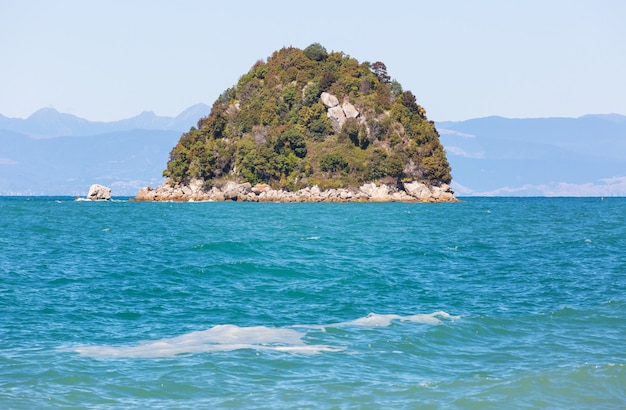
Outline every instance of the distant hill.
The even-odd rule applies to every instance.
[[[436,124],[455,176],[454,187],[458,195],[571,196],[626,196],[626,117],[618,114],[603,115],[588,115],[577,118],[551,118],[513,119],[498,117],[489,117],[457,122],[440,122]]]
[[[70,114],[61,113],[51,108],[42,108],[26,119],[8,118],[0,115],[0,130],[11,131],[35,138],[46,138],[64,136],[91,136],[101,134],[138,129],[153,130],[188,131],[191,126],[196,125],[198,119],[209,114],[210,107],[204,104],[197,104],[190,107],[175,117],[158,116],[151,112],[144,112],[134,117],[118,121],[106,122],[89,121]]]
[[[158,184],[163,180],[162,173],[170,151],[182,133],[197,124],[197,119],[208,114],[210,108],[202,103],[189,108],[176,117],[159,117],[151,113],[144,113],[129,119],[112,122],[93,122],[68,114],[63,114],[51,109],[41,109],[26,119],[14,119],[0,116],[0,195],[86,195],[91,184],[100,183],[111,187],[115,196],[134,196],[140,187]]]
[[[111,187],[114,196],[132,196],[143,186],[160,183],[162,179],[163,163],[167,160],[170,149],[180,136],[180,132],[164,130],[134,130],[87,136],[60,137],[44,139],[33,139],[22,134],[0,131],[0,140],[3,146],[0,159],[0,195],[62,195],[85,196],[91,184],[98,183]]]

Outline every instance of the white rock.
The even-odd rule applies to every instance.
[[[261,183],[257,183],[253,188],[252,186],[251,191],[257,195],[270,190],[272,188],[267,184]]]
[[[391,198],[395,201],[415,201],[415,198],[409,195],[404,191],[399,191],[392,194],[391,193]]]
[[[323,92],[320,97],[324,105],[328,108],[330,108],[338,106],[339,104],[338,98],[329,93],[325,92]]]
[[[188,186],[183,186],[181,189],[183,194],[186,196],[191,196],[193,193],[192,189]]]
[[[144,187],[139,190],[137,195],[136,196],[136,200],[141,201],[154,201],[156,197],[156,192],[155,190],[148,186],[149,187]]]
[[[346,118],[357,118],[360,114],[358,110],[351,103],[345,102],[342,106],[343,111]]]
[[[369,197],[371,197],[371,196],[373,192],[376,188],[376,186],[373,182],[371,183],[367,183],[363,185],[360,187],[360,191]]]
[[[441,195],[443,194],[443,190],[439,187],[433,186],[432,188],[431,186],[432,198],[436,200],[440,199]]]
[[[239,190],[239,185],[236,183],[232,181],[228,181],[222,188],[223,195],[226,200],[236,200],[240,191]]]
[[[336,129],[340,130],[346,120],[345,114],[342,108],[338,106],[334,106],[336,107],[329,108],[328,111],[327,115],[331,120]]]
[[[189,186],[193,194],[198,194],[202,192],[204,188],[204,180],[200,179],[195,179],[195,178],[190,181]]]
[[[240,183],[239,188],[240,192],[243,193],[247,194],[252,192],[252,185],[248,182],[246,182],[241,184]]]
[[[375,188],[372,192],[370,196],[373,199],[387,199],[389,198],[390,188],[385,184],[381,184],[381,185]]]
[[[93,184],[90,188],[86,199],[95,200],[111,200],[111,188],[98,184]]]
[[[429,188],[429,187],[422,183],[415,181],[404,184],[404,189],[407,194],[411,196],[420,200],[426,200],[432,197],[433,194]]]
[[[440,195],[439,199],[442,201],[445,201],[454,202],[456,199],[453,193],[452,193],[445,191]]]
[[[321,191],[318,185],[314,185],[310,190],[310,194],[313,196],[319,196],[321,192]]]

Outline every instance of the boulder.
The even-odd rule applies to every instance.
[[[324,105],[328,108],[330,108],[338,106],[339,104],[338,98],[331,94],[326,92],[322,92],[320,97]]]
[[[111,188],[98,184],[93,184],[90,188],[86,199],[93,200],[111,200]]]
[[[263,192],[268,191],[271,189],[270,185],[263,183],[259,183],[252,187],[251,190],[252,192],[258,195],[262,193]]]
[[[457,200],[454,196],[454,191],[446,184],[442,184],[440,187],[435,186],[431,188],[432,192],[432,198],[440,202],[454,202]]]
[[[221,191],[225,200],[233,200],[231,201],[245,200],[248,198],[248,194],[256,194],[255,190],[249,182],[247,182],[240,184],[233,181],[229,181],[222,187]]]
[[[428,186],[422,183],[415,181],[409,183],[405,183],[403,186],[406,193],[411,196],[421,201],[429,200],[432,196],[432,192]]]
[[[385,201],[390,199],[390,187],[385,184],[381,184],[380,186],[376,187],[372,190],[370,195],[370,199],[374,201]]]
[[[329,108],[328,111],[327,115],[331,121],[332,121],[333,125],[337,131],[340,130],[346,120],[346,118],[345,114],[343,110],[340,106],[334,106],[336,107]]]
[[[404,202],[413,202],[417,200],[413,197],[409,195],[404,191],[398,191],[396,192],[395,192],[390,196],[393,201]]]
[[[247,194],[252,192],[252,185],[248,182],[246,182],[239,185],[239,189],[241,193]]]
[[[314,185],[314,186],[310,188],[310,192],[311,196],[319,197],[321,191],[318,185]]]
[[[371,182],[372,183],[367,183],[362,185],[360,188],[360,192],[361,192],[370,197],[372,193],[376,188],[376,187],[375,183]]]
[[[222,187],[222,191],[225,199],[228,200],[232,200],[236,201],[240,192],[238,184],[234,182],[230,181],[225,184],[227,185]]]
[[[181,190],[183,195],[187,197],[188,197],[192,196],[193,192],[191,187],[186,185],[187,186],[182,186]]]
[[[192,179],[189,184],[189,187],[193,195],[198,195],[202,193],[204,189],[204,180],[200,179]]]
[[[353,194],[352,192],[348,190],[342,189],[339,195],[340,199],[345,200],[352,198]]]
[[[144,187],[139,190],[136,196],[135,200],[140,201],[152,201],[156,200],[156,191],[150,187],[148,186],[149,187]]]
[[[345,102],[342,106],[343,111],[346,118],[357,118],[360,114],[358,110],[351,103]]]

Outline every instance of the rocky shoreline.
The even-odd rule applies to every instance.
[[[206,188],[202,180],[193,180],[187,185],[175,185],[168,179],[158,188],[146,187],[140,189],[134,200],[143,202],[164,201],[189,202],[198,201],[228,201],[251,202],[458,202],[452,189],[446,183],[439,186],[431,186],[415,181],[403,184],[399,187],[394,185],[367,183],[358,188],[342,188],[321,190],[318,186],[308,187],[293,192],[280,189],[276,190],[265,184],[258,184],[253,186],[249,183],[238,183],[230,181],[219,187]]]

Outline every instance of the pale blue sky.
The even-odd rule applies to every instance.
[[[573,117],[593,113],[626,113],[626,0],[434,1],[326,1],[304,2],[272,0],[256,1],[58,0],[0,0],[0,115],[23,118],[46,106],[92,120],[115,120],[131,117],[145,110],[173,117],[196,102],[211,104],[223,90],[233,85],[258,59],[266,59],[274,50],[291,45],[301,48],[318,41],[329,50],[341,51],[361,61],[384,61],[390,75],[414,93],[432,121],[458,120],[495,115],[510,117]]]

